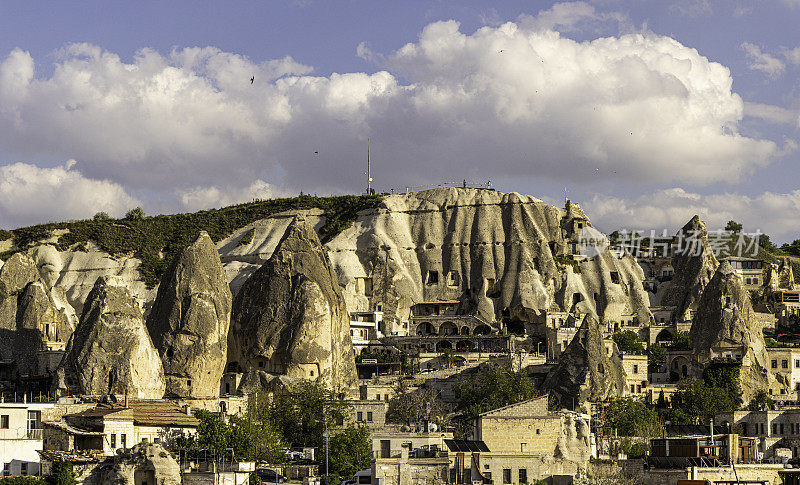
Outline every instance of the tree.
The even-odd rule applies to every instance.
[[[337,482],[351,477],[358,471],[370,468],[372,457],[372,448],[369,431],[366,427],[350,425],[342,431],[330,437],[329,446],[330,475],[339,476]]]
[[[0,485],[45,485],[48,483],[40,477],[30,476],[13,476],[11,477],[6,477],[0,478]]]
[[[386,418],[388,422],[406,424],[411,425],[425,421],[441,423],[445,421],[446,414],[445,407],[434,388],[426,387],[411,391],[403,380],[400,380],[394,390],[394,396],[389,402]]]
[[[666,363],[666,351],[661,344],[656,343],[649,346],[647,350],[648,360],[648,370],[651,372],[658,372],[661,367]]]
[[[741,232],[743,228],[743,225],[735,221],[731,220],[730,220],[725,227],[725,230],[737,234]]]
[[[329,426],[343,422],[348,406],[343,399],[319,383],[308,381],[301,381],[291,389],[289,393],[275,395],[267,411],[269,418],[283,437],[287,444],[318,447],[324,445],[324,436],[325,420]]]
[[[644,351],[644,345],[639,341],[638,336],[635,332],[628,330],[613,334],[613,339],[617,346],[620,352],[627,353],[640,353]]]
[[[194,414],[199,422],[197,430],[197,437],[195,443],[184,443],[184,446],[213,450],[222,453],[225,449],[229,447],[229,427],[218,414],[202,409],[198,409]]]
[[[607,434],[611,434],[615,429],[620,436],[627,436],[648,437],[658,435],[660,424],[657,413],[655,411],[648,408],[640,401],[629,398],[619,398],[612,401],[605,409],[605,418],[604,429]]]
[[[721,364],[708,366],[704,371],[702,379],[692,379],[679,382],[678,389],[673,397],[672,403],[675,410],[679,410],[691,421],[708,422],[716,413],[738,410],[742,402],[742,392],[739,380],[739,367]]]
[[[262,391],[251,395],[248,401],[247,411],[245,415],[231,416],[230,421],[230,431],[228,437],[228,446],[233,449],[236,456],[242,456],[252,461],[277,462],[283,458],[284,439],[270,418],[269,411],[269,399],[267,394]]]
[[[776,252],[778,248],[772,243],[769,235],[765,234],[761,234],[758,239],[758,243],[760,247],[770,252]]]
[[[509,366],[485,365],[478,368],[477,374],[462,375],[455,382],[453,388],[457,404],[457,409],[464,416],[471,419],[477,417],[480,413],[529,399],[539,395],[536,387],[525,372],[512,370]]]
[[[102,211],[97,213],[93,216],[93,220],[99,222],[112,220],[112,218],[105,212]]]
[[[51,474],[46,478],[48,485],[75,485],[78,483],[74,472],[72,463],[64,461],[54,461],[52,467]]]
[[[140,207],[136,207],[136,208],[129,210],[126,214],[125,218],[129,220],[140,220],[144,219],[145,215],[145,214],[144,210]]]
[[[760,411],[765,409],[769,409],[771,410],[775,409],[775,405],[776,403],[766,391],[760,388],[756,393],[751,399],[751,400],[747,407],[747,410],[752,411]]]
[[[691,350],[691,341],[689,332],[685,331],[678,331],[673,338],[669,346],[673,350]]]

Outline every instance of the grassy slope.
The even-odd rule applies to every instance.
[[[13,236],[15,249],[0,254],[0,259],[4,260],[17,251],[23,250],[50,236],[52,231],[58,229],[69,229],[68,233],[59,238],[57,246],[60,250],[65,250],[77,244],[74,249],[79,250],[89,240],[94,241],[103,250],[113,255],[132,254],[142,260],[140,271],[148,287],[156,285],[174,255],[194,241],[200,230],[206,230],[215,242],[225,238],[237,229],[255,221],[285,210],[318,208],[324,210],[327,220],[320,233],[323,243],[352,224],[361,210],[377,207],[383,201],[380,195],[360,196],[312,197],[302,195],[298,197],[259,201],[217,209],[185,214],[163,215],[135,220],[86,220],[41,224],[8,231],[0,230],[0,241]]]

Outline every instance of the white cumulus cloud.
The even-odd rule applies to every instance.
[[[288,58],[259,62],[211,47],[177,49],[167,54],[143,48],[127,63],[116,54],[88,44],[68,45],[58,53],[51,75],[36,77],[36,63],[30,54],[17,48],[0,61],[0,144],[9,157],[20,160],[77,158],[76,169],[88,179],[109,180],[128,191],[165,201],[166,210],[219,204],[247,197],[255,181],[263,181],[273,189],[326,193],[359,190],[362,185],[367,137],[372,137],[373,173],[378,188],[467,179],[531,177],[582,183],[601,177],[632,183],[679,183],[702,185],[722,180],[734,184],[784,153],[772,140],[741,135],[737,129],[745,111],[743,101],[732,89],[730,70],[671,38],[649,32],[577,42],[552,29],[589,20],[614,21],[584,2],[561,3],[535,17],[463,34],[455,21],[436,22],[425,27],[417,40],[387,54],[375,54],[362,45],[358,54],[379,63],[379,72],[313,75],[310,67]]]
[[[121,185],[105,180],[96,180],[87,178],[74,169],[75,161],[71,160],[63,165],[50,168],[41,168],[31,164],[21,163],[0,166],[0,227],[14,228],[32,221],[55,221],[69,219],[89,218],[98,212],[103,211],[113,216],[120,217],[128,210],[139,205],[139,201],[128,195]]]
[[[749,61],[748,67],[749,69],[763,72],[773,79],[776,79],[782,75],[786,66],[784,62],[777,58],[767,53],[763,52],[760,46],[747,42],[743,42],[740,47],[745,53]]]
[[[665,229],[672,235],[696,214],[705,221],[709,230],[723,230],[728,221],[734,220],[743,224],[745,232],[753,233],[757,231],[770,235],[773,242],[794,240],[800,237],[800,189],[787,193],[764,192],[753,197],[736,193],[724,193],[704,195],[679,188],[671,188],[634,198],[626,198],[603,195],[596,196],[591,202],[583,204],[594,225],[606,231],[624,228],[630,230],[655,230],[658,235]]]

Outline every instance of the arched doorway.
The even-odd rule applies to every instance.
[[[434,334],[434,330],[432,324],[429,322],[421,322],[417,327],[416,335],[420,336],[427,335],[432,335]]]
[[[439,331],[439,335],[458,335],[458,329],[456,325],[452,322],[447,321],[441,324]]]
[[[437,351],[450,350],[452,349],[452,345],[450,341],[444,340],[442,340],[436,344],[436,349]]]
[[[460,352],[470,352],[474,351],[474,345],[472,341],[468,340],[461,340],[456,343],[456,350]]]
[[[491,333],[491,329],[488,325],[482,324],[475,328],[474,333],[476,335],[488,335]]]

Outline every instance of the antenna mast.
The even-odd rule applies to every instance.
[[[368,136],[368,141],[367,164],[367,173],[366,171],[367,179],[367,195],[371,195],[371,184],[372,180],[371,175],[371,171],[370,148],[370,139]]]

